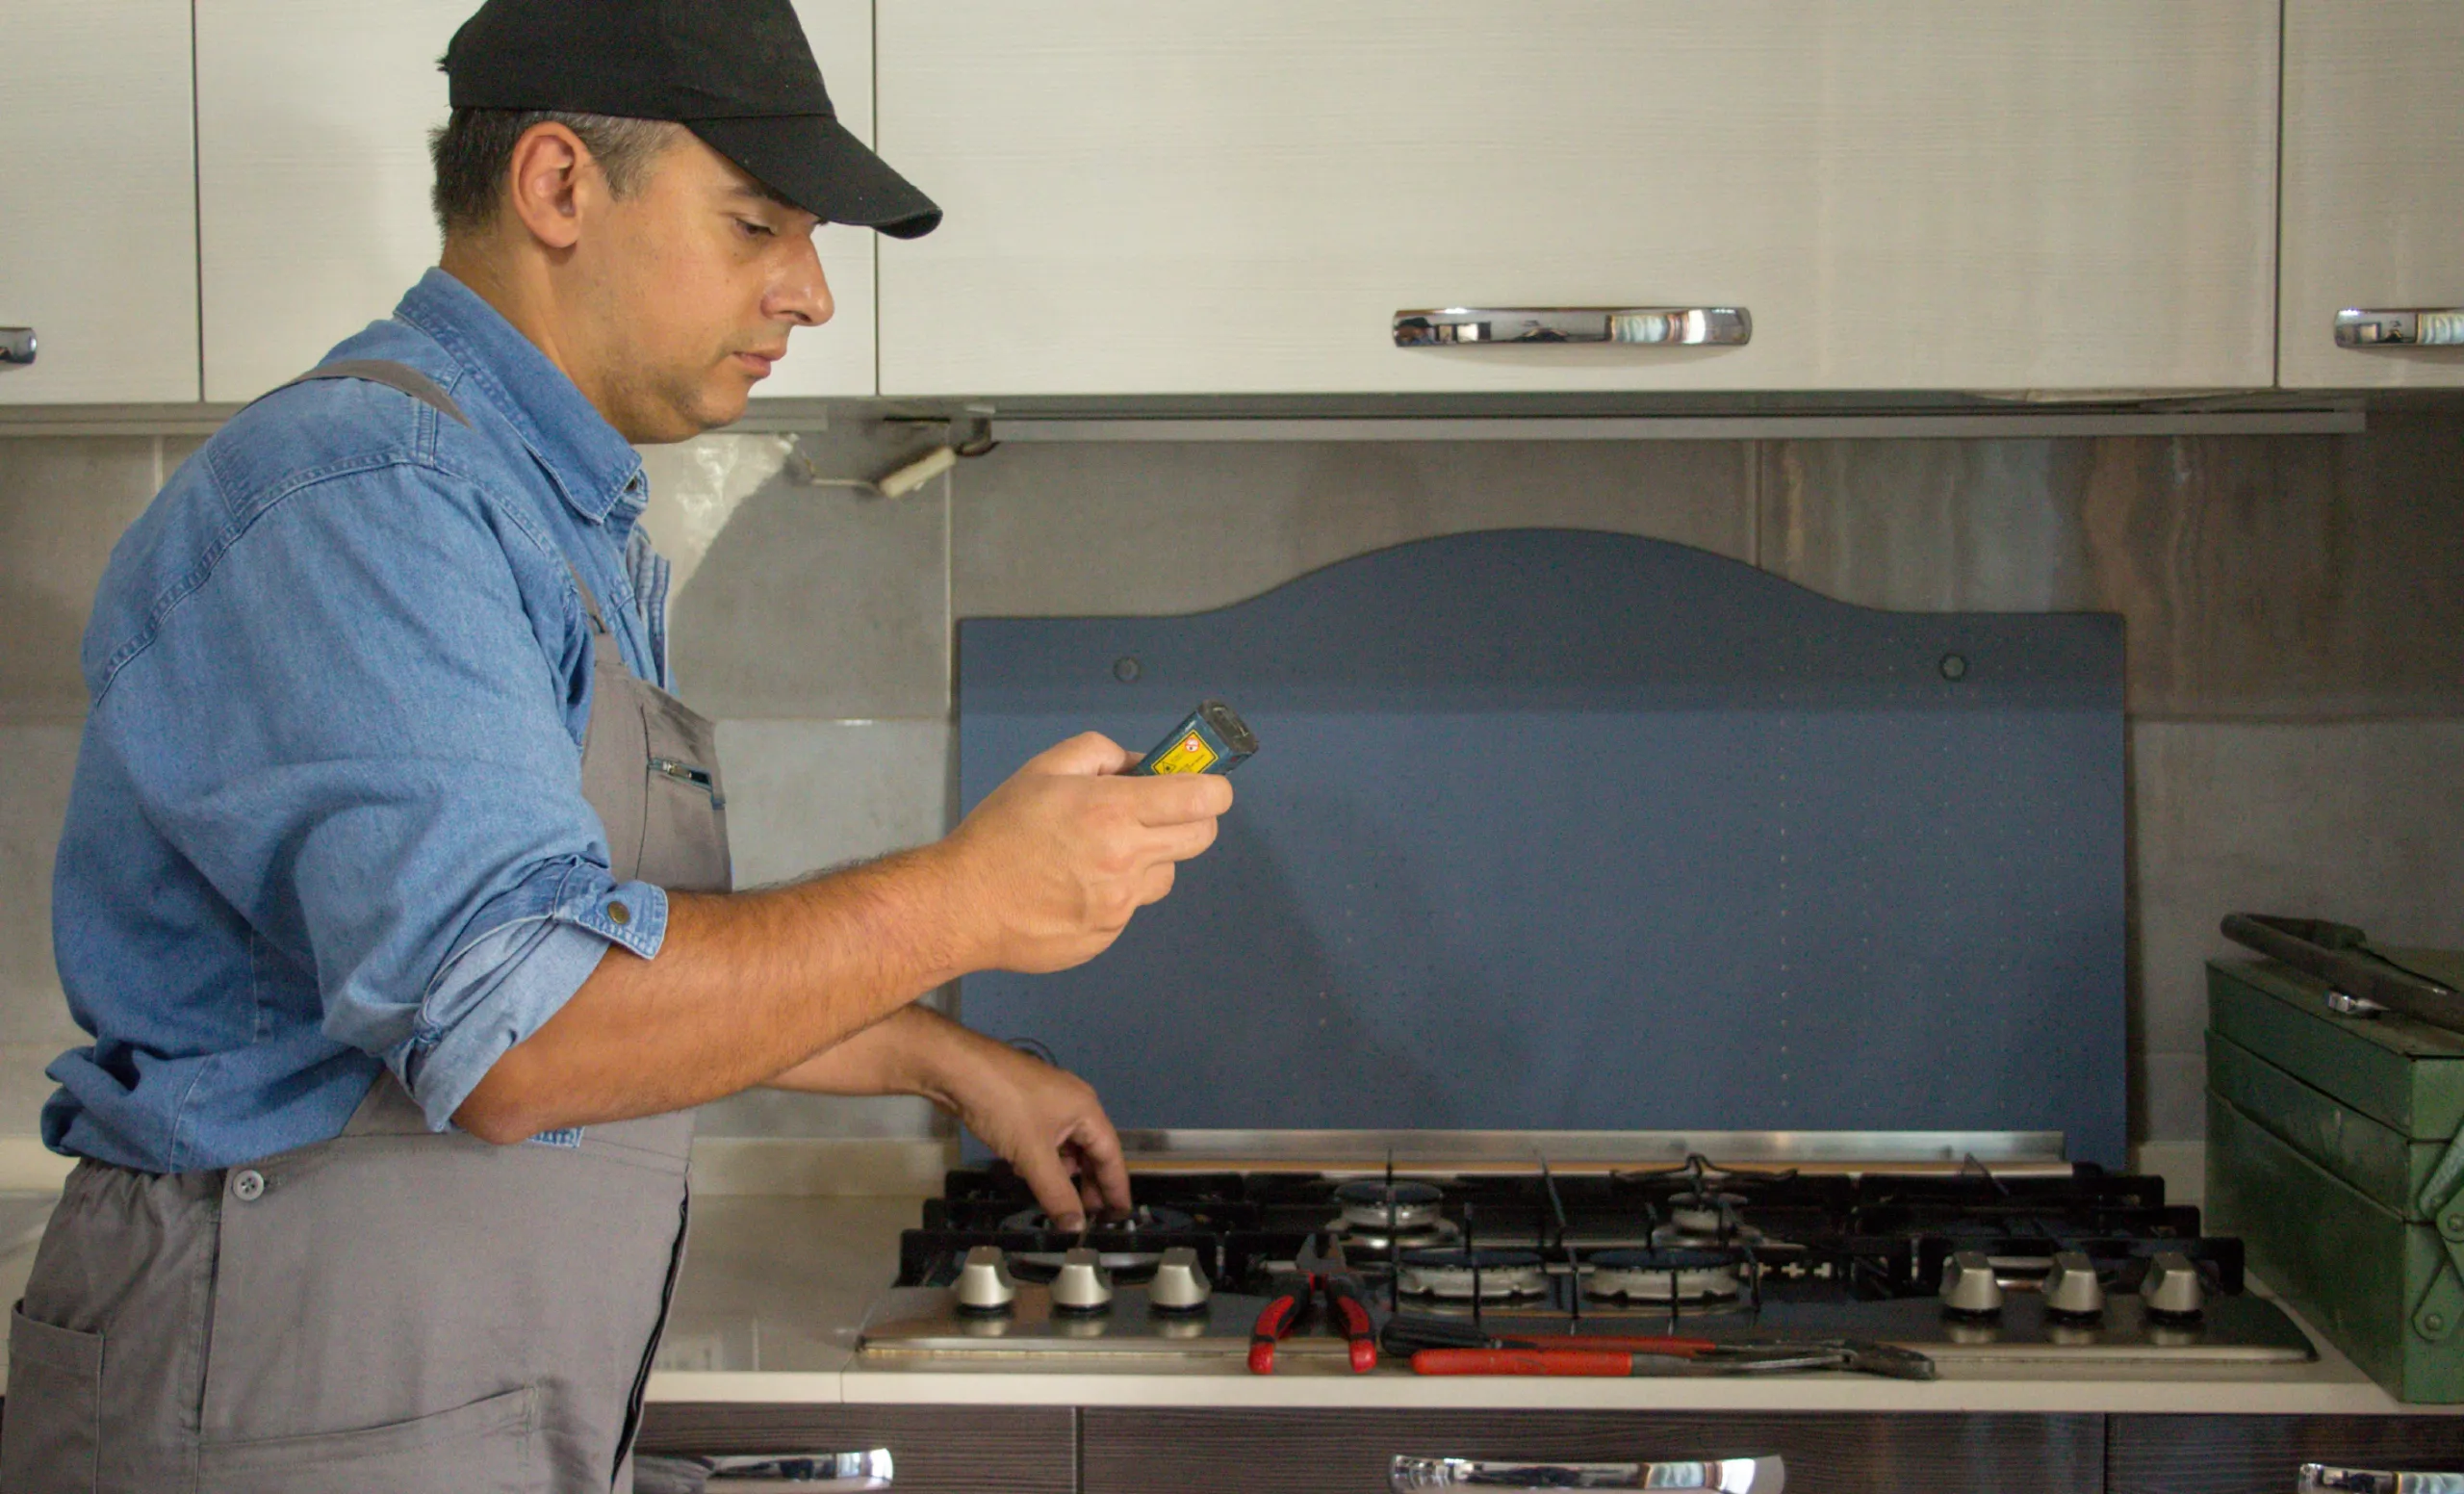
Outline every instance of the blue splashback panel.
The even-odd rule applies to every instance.
[[[1030,755],[1089,728],[1142,750],[1203,696],[1230,701],[1261,738],[1218,843],[1100,959],[1059,975],[967,977],[961,1010],[979,1030],[1038,1041],[1095,1085],[1123,1127],[2061,1130],[2073,1157],[2120,1164],[2125,1147],[2122,635],[2109,614],[1893,614],[1838,604],[1739,563],[1674,544],[1588,531],[1524,529],[1438,538],[1357,557],[1213,613],[1151,618],[972,619],[959,625],[961,796],[969,809]]]

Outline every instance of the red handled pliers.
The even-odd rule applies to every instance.
[[[1247,1366],[1253,1374],[1272,1374],[1277,1343],[1295,1331],[1321,1291],[1325,1297],[1330,1321],[1348,1341],[1350,1367],[1356,1374],[1373,1371],[1378,1362],[1377,1336],[1365,1287],[1345,1264],[1340,1241],[1322,1251],[1319,1235],[1310,1237],[1295,1259],[1296,1275],[1282,1280],[1257,1319],[1251,1336]]]

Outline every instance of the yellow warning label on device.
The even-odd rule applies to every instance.
[[[1218,755],[1196,732],[1191,732],[1172,747],[1159,755],[1149,769],[1153,774],[1201,774],[1218,760]]]

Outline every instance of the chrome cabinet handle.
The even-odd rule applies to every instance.
[[[2336,315],[2335,341],[2341,348],[2464,347],[2464,309],[2345,309]]]
[[[38,336],[33,327],[0,327],[0,370],[30,365],[36,362],[38,351]]]
[[[1402,348],[1523,343],[1619,344],[1638,346],[1742,346],[1751,341],[1752,318],[1742,307],[1531,308],[1450,308],[1397,311],[1392,331],[1396,346]]]
[[[2347,1468],[2307,1462],[2300,1467],[2296,1494],[2464,1494],[2464,1474],[2382,1471]]]
[[[1690,1489],[1715,1494],[1778,1494],[1784,1486],[1784,1460],[1776,1455],[1710,1460],[1642,1463],[1557,1463],[1489,1461],[1444,1457],[1428,1458],[1397,1455],[1390,1470],[1390,1488],[1399,1494],[1422,1490],[1466,1487],[1528,1490],[1581,1489]]]
[[[738,1455],[654,1455],[636,1458],[636,1480],[642,1488],[724,1491],[728,1494],[808,1494],[811,1491],[831,1491],[835,1494],[892,1489],[893,1481],[892,1455],[886,1448],[861,1452]]]

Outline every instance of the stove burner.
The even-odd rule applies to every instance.
[[[1134,1239],[1141,1232],[1179,1232],[1194,1229],[1195,1222],[1191,1214],[1169,1208],[1140,1205],[1124,1220],[1099,1220],[1091,1222],[1087,1233],[1089,1240]],[[1046,1210],[1034,1208],[1012,1215],[1002,1220],[999,1227],[1005,1231],[1046,1233],[1055,1231]]]
[[[1679,1194],[1665,1200],[1670,1220],[1652,1228],[1649,1238],[1653,1248],[1681,1249],[1726,1249],[1764,1242],[1764,1231],[1742,1222],[1738,1210],[1747,1200],[1741,1196],[1728,1193],[1701,1194]]]
[[[1475,1249],[1440,1249],[1411,1250],[1401,1256],[1399,1289],[1403,1294],[1469,1301],[1476,1294],[1483,1301],[1547,1296],[1548,1280],[1540,1255],[1532,1251],[1483,1248]]]
[[[1356,1260],[1388,1255],[1397,1250],[1416,1250],[1450,1246],[1461,1238],[1461,1227],[1439,1213],[1444,1193],[1432,1184],[1409,1181],[1389,1184],[1364,1178],[1339,1186],[1333,1196],[1343,1211],[1329,1225]]]
[[[1715,1248],[1663,1248],[1596,1251],[1587,1258],[1582,1289],[1586,1296],[1665,1303],[1726,1301],[1741,1297],[1751,1262],[1744,1249]]]
[[[1346,1183],[1336,1188],[1334,1198],[1342,1208],[1342,1220],[1348,1224],[1380,1230],[1390,1228],[1406,1233],[1425,1228],[1439,1222],[1439,1207],[1444,1195],[1435,1185],[1411,1181],[1385,1183],[1364,1179]]]
[[[1059,1274],[1068,1246],[1081,1243],[1096,1250],[1101,1268],[1125,1284],[1139,1284],[1152,1276],[1160,1262],[1162,1244],[1147,1245],[1141,1237],[1189,1232],[1197,1226],[1193,1216],[1175,1209],[1139,1205],[1126,1220],[1091,1223],[1082,1242],[1072,1233],[1065,1244],[1045,1249],[1023,1249],[1011,1252],[1007,1260],[1021,1280],[1049,1284]],[[1012,1215],[1000,1222],[1002,1230],[1044,1234],[1056,1233],[1045,1211],[1038,1208]]]

